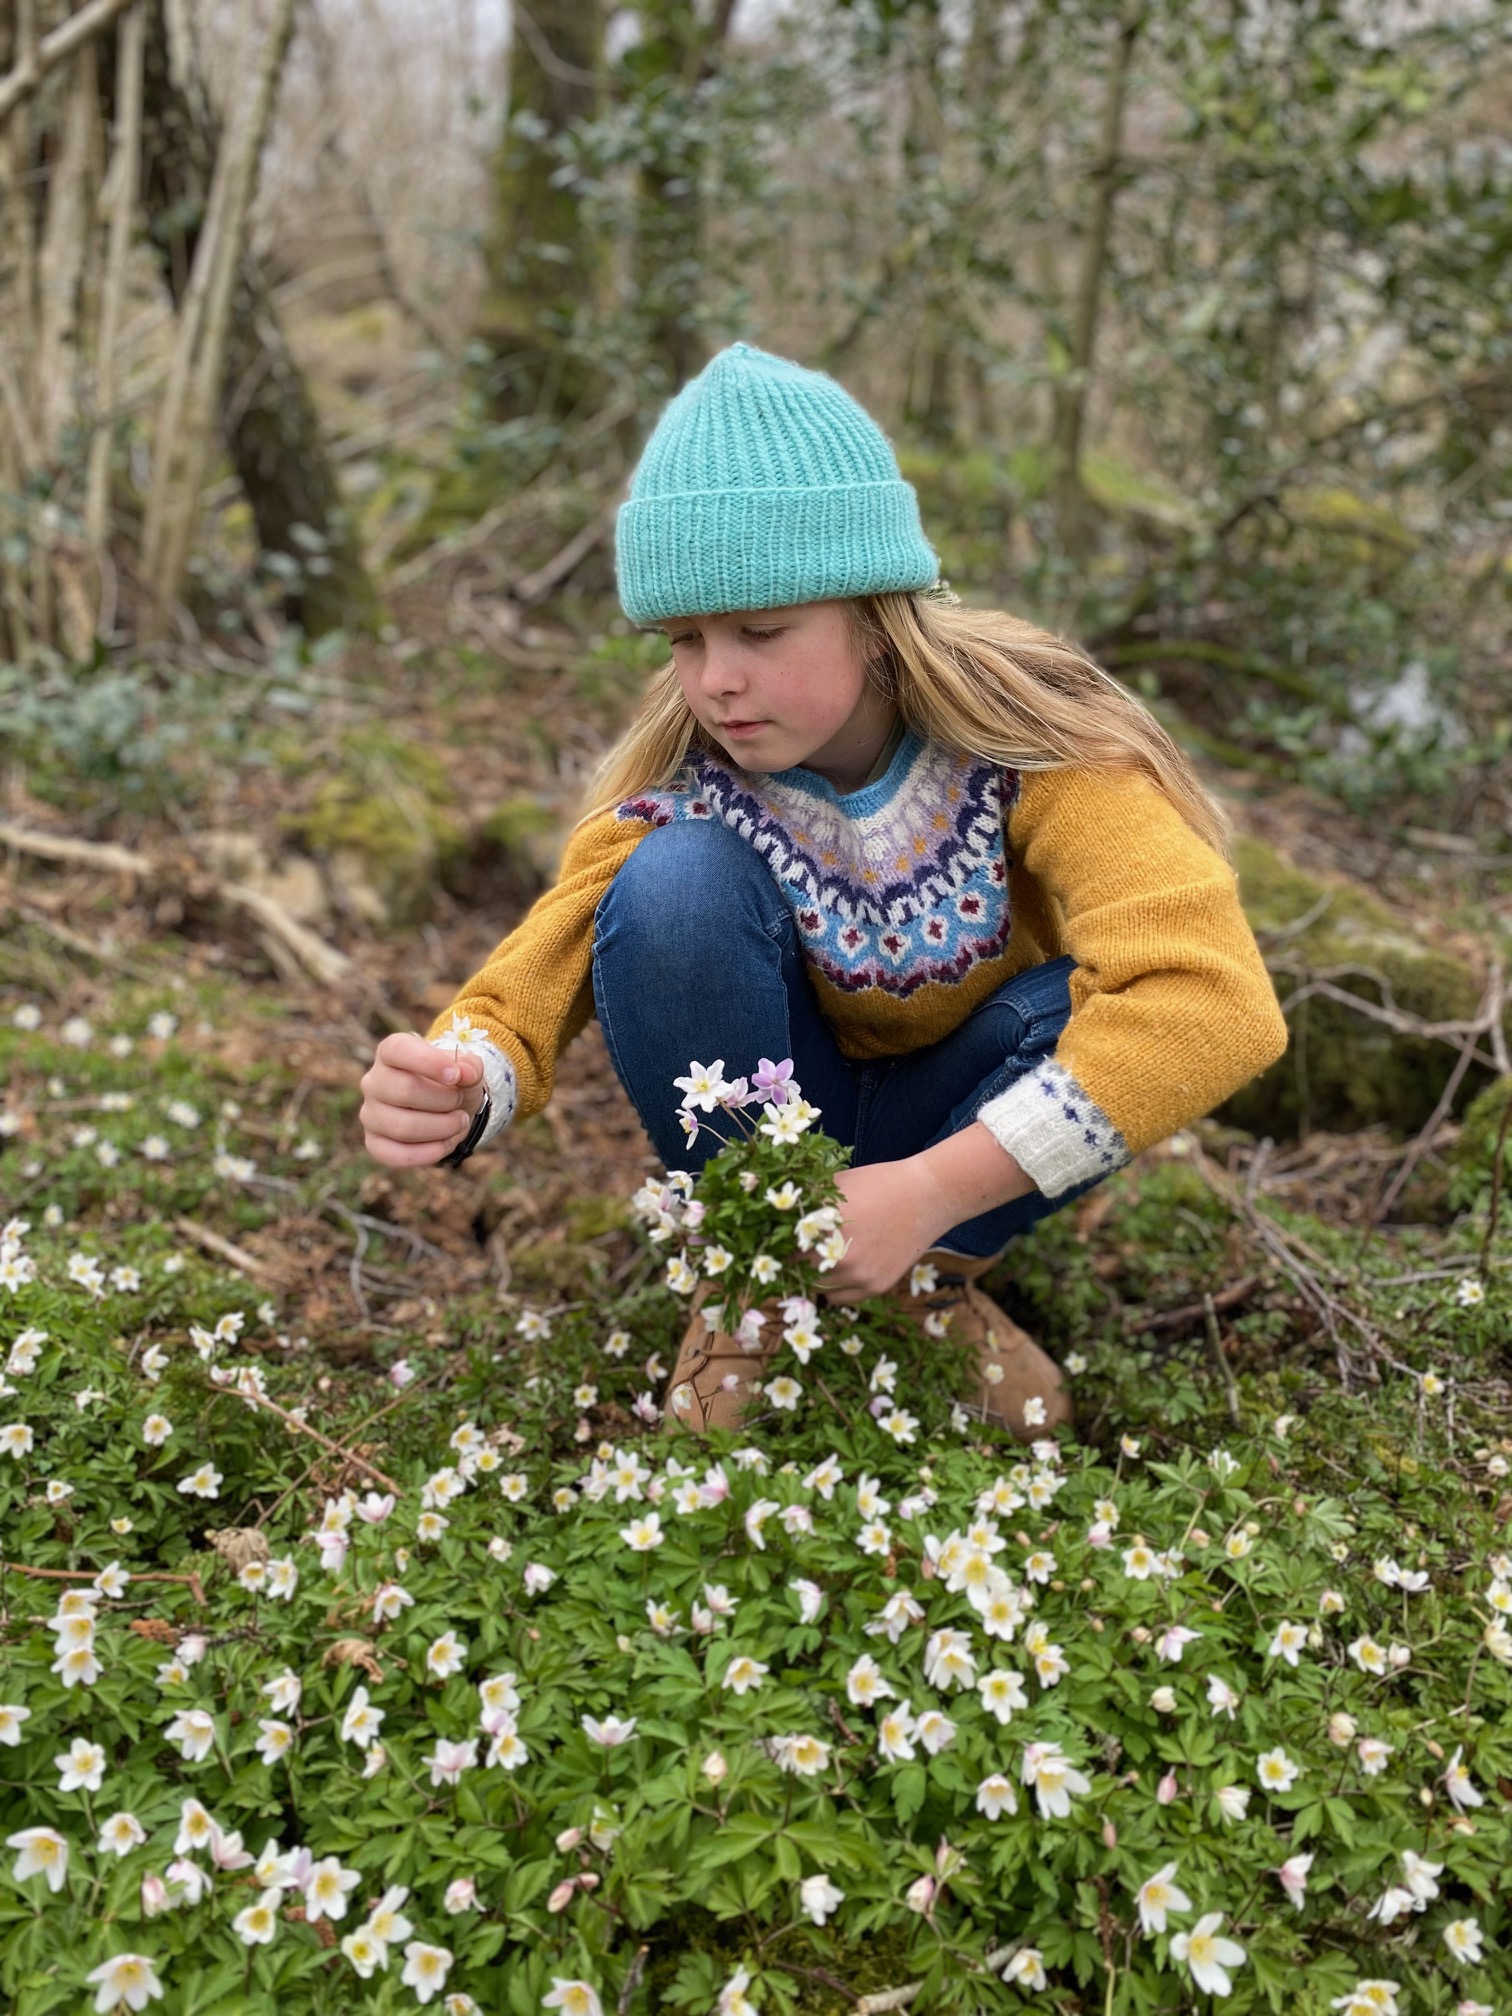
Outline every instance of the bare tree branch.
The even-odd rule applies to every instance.
[[[6,119],[22,103],[35,93],[47,73],[65,61],[90,40],[104,32],[134,0],[93,0],[29,50],[23,35],[16,69],[0,82],[0,122]],[[30,17],[30,10],[23,10],[23,21]]]

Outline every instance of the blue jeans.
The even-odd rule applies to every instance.
[[[722,1144],[710,1130],[689,1145],[677,1119],[680,1096],[673,1082],[691,1063],[723,1059],[727,1076],[752,1074],[760,1057],[793,1059],[793,1074],[808,1099],[822,1110],[824,1132],[853,1149],[852,1166],[905,1159],[967,1127],[986,1103],[1052,1053],[1070,1012],[1068,981],[1075,962],[1062,956],[1008,980],[946,1038],[897,1058],[858,1062],[843,1057],[813,991],[792,911],[760,856],[732,830],[716,822],[677,822],[655,829],[638,844],[596,908],[592,970],[596,1006],[611,1061],[665,1166],[697,1171]],[[977,1257],[996,1255],[1010,1239],[1092,1187],[1095,1179],[1049,1199],[1037,1190],[954,1227],[940,1243],[952,1252]]]

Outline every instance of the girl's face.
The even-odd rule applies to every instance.
[[[859,788],[885,745],[895,720],[894,704],[869,683],[841,601],[831,600],[782,608],[668,619],[658,626],[669,636],[686,703],[699,723],[740,767],[768,773],[802,765],[827,777],[841,792]]]

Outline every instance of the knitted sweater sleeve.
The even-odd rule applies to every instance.
[[[1242,909],[1233,870],[1191,830],[1165,795],[1141,773],[1067,767],[1025,775],[1008,820],[1008,851],[1046,898],[1075,967],[1070,980],[1071,1014],[1053,1054],[983,1108],[978,1117],[1050,1197],[1106,1172],[1210,1110],[1284,1053],[1288,1035],[1274,989]]]
[[[652,828],[648,821],[619,818],[610,810],[583,822],[568,839],[556,885],[542,895],[429,1028],[430,1042],[461,1047],[480,1057],[490,1104],[489,1120],[476,1145],[486,1145],[517,1112],[524,1118],[545,1108],[553,1088],[557,1058],[594,1015],[591,966],[595,914],[599,901],[636,845]]]

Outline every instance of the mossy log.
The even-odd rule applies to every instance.
[[[1388,908],[1361,886],[1342,877],[1320,878],[1300,870],[1265,842],[1248,836],[1237,843],[1236,860],[1245,908],[1287,1011],[1292,1040],[1286,1055],[1220,1109],[1223,1121],[1278,1138],[1318,1128],[1347,1131],[1382,1121],[1404,1134],[1414,1133],[1428,1121],[1457,1062],[1456,1044],[1390,1024],[1368,1012],[1383,1005],[1408,1023],[1469,1023],[1484,999],[1485,980],[1470,961],[1436,943],[1424,925]],[[1489,1073],[1472,1065],[1455,1102],[1461,1111],[1488,1082]],[[1308,989],[1319,980],[1359,999],[1362,1007]]]

